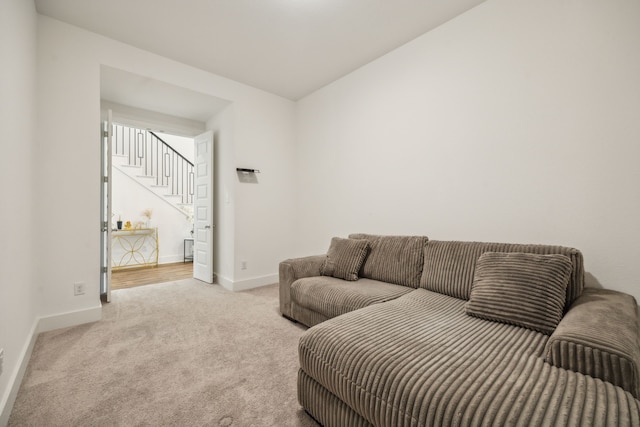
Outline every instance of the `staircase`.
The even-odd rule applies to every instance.
[[[188,217],[193,214],[194,174],[194,165],[152,131],[114,124],[112,142],[112,167],[121,171]]]

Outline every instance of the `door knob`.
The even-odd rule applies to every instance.
[[[211,226],[209,225],[207,225],[203,228],[207,229],[211,229]]]

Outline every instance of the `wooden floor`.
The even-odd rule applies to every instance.
[[[112,290],[128,288],[144,285],[159,283],[184,279],[193,277],[193,262],[184,263],[179,261],[179,263],[163,264],[153,267],[120,270],[112,272],[111,285]]]

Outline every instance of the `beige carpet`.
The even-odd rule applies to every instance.
[[[191,426],[317,426],[296,402],[296,385],[298,365],[297,344],[304,328],[285,319],[279,314],[277,285],[234,294],[216,285],[208,285],[193,279],[114,291],[111,303],[103,306],[103,321],[44,333],[39,336],[9,421],[9,426],[149,426],[166,425]]]

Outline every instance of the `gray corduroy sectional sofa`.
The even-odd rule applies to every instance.
[[[444,241],[431,241],[421,236],[384,236],[355,234],[346,239],[333,238],[328,254],[283,261],[280,265],[280,308],[283,315],[310,327],[299,342],[298,400],[307,412],[324,426],[573,425],[640,425],[640,349],[638,341],[638,318],[635,298],[622,293],[600,289],[584,289],[583,255],[576,249],[556,246]]]

